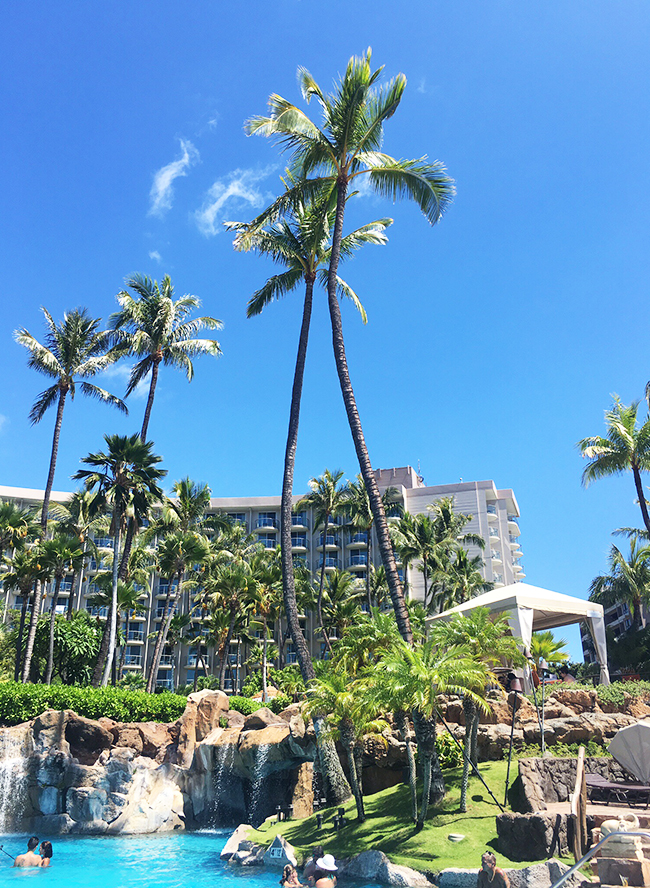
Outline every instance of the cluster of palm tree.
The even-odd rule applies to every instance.
[[[643,524],[643,528],[625,527],[613,531],[614,536],[623,536],[629,538],[629,555],[616,545],[611,545],[608,573],[596,576],[590,586],[590,599],[602,604],[606,607],[617,604],[627,605],[631,618],[627,634],[634,637],[641,624],[642,607],[650,605],[650,515],[643,485],[643,475],[650,470],[650,413],[643,418],[639,415],[640,401],[625,405],[615,395],[612,407],[605,411],[606,436],[592,436],[578,442],[579,449],[588,462],[583,472],[582,479],[585,486],[601,478],[631,472]],[[650,382],[646,388],[646,399],[650,398]]]
[[[479,608],[465,616],[458,616],[448,622],[439,621],[426,639],[415,623],[414,644],[407,644],[400,636],[393,616],[373,608],[371,614],[358,618],[335,644],[333,661],[329,668],[322,668],[307,689],[306,713],[313,716],[325,711],[328,734],[339,739],[346,752],[351,785],[360,822],[365,819],[362,778],[363,736],[385,730],[390,722],[397,728],[406,746],[413,821],[420,829],[424,825],[430,804],[439,802],[445,795],[445,785],[435,745],[441,694],[461,694],[465,713],[465,761],[461,797],[461,812],[466,810],[470,766],[477,763],[477,729],[480,710],[487,710],[485,692],[489,684],[496,681],[492,668],[504,659],[518,665],[524,660],[517,642],[508,631],[507,615],[491,618],[486,608]],[[414,739],[421,768],[422,792],[418,801],[416,759],[413,746]]]

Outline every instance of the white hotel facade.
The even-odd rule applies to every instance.
[[[470,555],[482,555],[484,578],[498,586],[520,581],[525,576],[520,560],[522,556],[519,540],[519,508],[512,489],[497,489],[493,481],[464,482],[429,487],[411,466],[376,470],[380,492],[391,486],[397,490],[396,498],[410,514],[427,513],[429,505],[442,498],[453,496],[455,510],[473,516],[465,531],[480,535],[486,542],[484,551],[475,546],[468,546]],[[315,576],[324,559],[326,570],[343,569],[355,575],[360,583],[365,582],[368,555],[366,534],[344,528],[345,519],[334,520],[324,540],[321,529],[314,527],[312,509],[306,508],[294,513],[292,532],[292,549],[295,557],[302,558]],[[149,637],[161,624],[168,582],[152,572],[149,592],[143,590],[142,600],[148,609],[122,625],[127,641],[125,667],[127,671],[146,672],[153,651],[153,642]],[[279,545],[280,497],[230,497],[210,499],[210,512],[221,512],[242,523],[267,549]],[[194,649],[182,645],[163,655],[158,684],[168,688],[193,682],[195,666]],[[88,559],[82,589],[75,591],[75,607],[86,608],[94,617],[105,617],[104,609],[93,608],[86,600],[96,591],[93,583],[98,567],[93,559]],[[24,506],[38,506],[43,500],[43,490],[0,486],[0,499]],[[235,692],[243,681],[246,652],[238,649],[238,642],[234,642],[230,650],[227,689]],[[313,656],[319,656],[323,646],[313,614],[306,614],[300,620]],[[423,574],[413,566],[409,569],[408,586],[410,598],[423,598]],[[72,589],[70,578],[62,583],[57,611],[65,612]],[[12,589],[8,594],[8,608],[19,608],[23,601]],[[209,671],[216,672],[218,667],[214,650],[210,648],[207,659]],[[64,502],[71,496],[70,492],[52,491],[52,502]],[[290,643],[286,650],[286,662],[295,662],[295,654]],[[379,550],[375,539],[371,548],[374,562],[379,563]],[[112,540],[106,538],[95,540],[99,546],[111,546]],[[48,610],[50,601],[49,590],[42,607]],[[404,566],[397,564],[402,576]],[[296,503],[303,497],[295,496]]]

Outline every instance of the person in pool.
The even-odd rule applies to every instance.
[[[282,877],[279,883],[282,888],[303,888],[302,884],[299,879],[296,869],[293,865],[288,864],[284,866]]]
[[[52,855],[53,855],[51,842],[47,841],[43,841],[40,846],[39,853],[42,859],[41,866],[44,867],[49,867],[51,862]]]
[[[496,866],[496,856],[491,852],[487,852],[482,855],[481,862],[481,869],[478,874],[477,883],[477,888],[510,888],[509,880],[505,872]]]
[[[335,875],[338,869],[332,854],[326,854],[316,860],[316,870],[309,879],[309,884],[314,886],[314,888],[336,888],[337,880]]]
[[[319,845],[314,847],[311,855],[306,862],[303,871],[303,880],[307,882],[312,878],[317,868],[316,861],[324,856],[324,851],[323,847]]]
[[[33,850],[38,846],[39,842],[38,837],[32,836],[28,841],[28,848],[27,852],[16,857],[13,866],[16,867],[40,867],[42,864],[42,858]]]

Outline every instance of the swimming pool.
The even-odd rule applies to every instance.
[[[219,856],[231,830],[216,831],[184,832],[143,836],[54,837],[40,836],[52,840],[54,856],[51,867],[44,869],[15,869],[7,856],[0,851],[0,884],[16,888],[27,885],[25,878],[31,888],[61,888],[168,888],[247,888],[277,888],[280,875],[279,870],[267,868],[242,868],[224,863]],[[27,836],[0,836],[0,843],[13,856],[26,850]]]

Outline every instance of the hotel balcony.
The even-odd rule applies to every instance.
[[[501,553],[497,550],[491,550],[491,559],[493,564],[502,564],[502,557]]]
[[[173,655],[161,655],[160,666],[162,668],[171,668],[173,665]]]
[[[292,529],[300,529],[305,530],[309,529],[309,519],[305,512],[300,512],[292,515]]]
[[[292,534],[292,538],[291,543],[292,547],[292,551],[297,553],[306,552],[309,547],[309,541],[305,536],[301,536]]]
[[[488,521],[493,522],[498,521],[498,514],[496,506],[488,503],[487,508],[487,513]]]
[[[508,515],[507,519],[508,525],[508,530],[510,535],[514,537],[518,537],[521,532],[519,526],[517,517],[512,515]]]
[[[350,556],[349,565],[348,565],[350,570],[354,570],[365,569],[367,566],[367,553],[358,553]]]
[[[127,644],[136,643],[143,644],[145,639],[144,632],[140,631],[129,630],[127,637]]]
[[[326,570],[331,570],[336,569],[340,567],[340,562],[338,556],[326,556],[325,558],[321,557],[318,562],[318,569],[322,568],[324,562]]]
[[[124,666],[132,668],[138,668],[142,666],[142,654],[126,654],[125,657]]]
[[[318,543],[317,550],[322,551],[324,547],[327,550],[337,550],[340,548],[338,536],[329,533],[325,539],[324,534],[321,533],[318,538]]]
[[[349,549],[367,548],[368,542],[368,536],[367,532],[356,532],[350,535],[349,540],[345,546]]]
[[[255,520],[254,527],[255,531],[260,531],[277,530],[279,527],[279,522],[277,518],[268,516],[260,516]]]
[[[489,531],[489,537],[490,541],[496,541],[500,539],[499,534],[496,528],[490,526]]]

